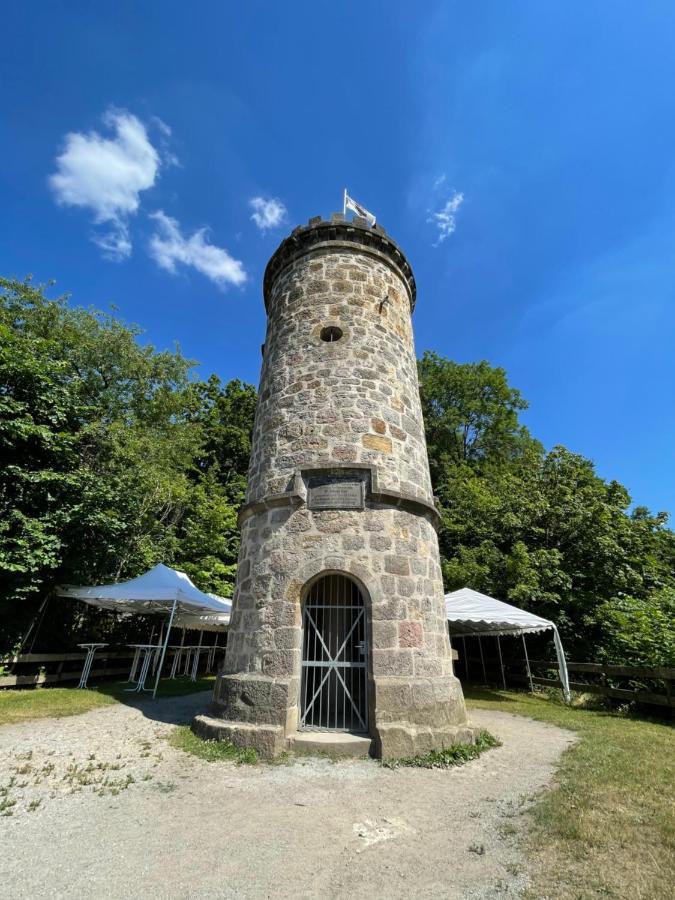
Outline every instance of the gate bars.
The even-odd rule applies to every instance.
[[[368,732],[367,693],[367,645],[365,607],[361,592],[354,582],[342,575],[325,575],[310,588],[303,610],[303,645],[300,728],[312,730],[330,730],[360,732]]]

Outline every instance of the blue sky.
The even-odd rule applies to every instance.
[[[675,214],[675,6],[670,2],[515,2],[237,2],[46,2],[34,4],[5,0],[2,11],[6,37],[0,62],[0,270],[4,275],[53,280],[79,304],[115,305],[160,348],[178,344],[207,373],[257,382],[264,327],[261,281],[266,261],[287,231],[311,216],[340,210],[343,186],[376,215],[409,255],[419,284],[415,326],[418,353],[428,347],[459,361],[487,360],[503,367],[530,403],[525,422],[548,447],[559,442],[594,459],[600,474],[626,483],[636,503],[675,511]]]

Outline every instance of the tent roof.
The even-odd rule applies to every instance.
[[[445,595],[446,616],[450,626],[451,633],[459,635],[489,635],[531,633],[555,628],[555,623],[466,587]]]
[[[94,606],[125,613],[146,614],[160,614],[169,613],[175,600],[178,608],[195,615],[229,614],[232,604],[225,599],[200,591],[186,574],[159,563],[144,574],[128,581],[115,584],[86,587],[62,586],[56,591],[59,595],[82,601]]]

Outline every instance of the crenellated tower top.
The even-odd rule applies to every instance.
[[[407,287],[411,313],[414,309],[416,301],[416,284],[412,269],[405,255],[396,243],[378,223],[371,227],[365,218],[355,217],[349,221],[342,213],[333,213],[329,221],[320,216],[310,218],[307,225],[296,227],[288,237],[284,239],[269,261],[265,271],[263,287],[266,306],[269,310],[269,299],[272,285],[283,270],[305,254],[330,247],[333,251],[341,246],[351,250],[357,244],[359,251],[382,261],[391,267]]]

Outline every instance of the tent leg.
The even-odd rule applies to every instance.
[[[153,667],[153,674],[155,674],[157,667],[160,652],[160,648],[163,642],[163,633],[164,623],[163,620],[160,624],[160,631],[158,641],[158,647],[154,654]],[[152,641],[149,642],[152,643]]]
[[[216,631],[214,642],[209,652],[208,661],[208,673],[212,673],[215,659],[216,648],[218,644],[218,634]]]
[[[521,635],[522,639],[527,673],[529,684],[531,694],[534,693],[534,688],[528,654],[526,644],[525,634],[523,632]]]
[[[497,642],[500,665],[502,681],[503,687],[506,691],[506,685],[504,668],[499,635],[497,635]]]
[[[178,597],[176,596],[174,600],[166,632],[164,643],[162,647],[161,659],[157,670],[153,692],[153,698],[155,700],[162,669],[164,662],[172,625],[174,619]]]
[[[21,654],[25,645],[27,642],[30,635],[34,628],[36,629],[34,633],[29,652],[32,652],[37,636],[38,632],[41,627],[49,597],[48,595],[41,604],[37,613],[33,619],[25,635],[21,641],[17,655]]]
[[[567,666],[564,651],[557,627],[554,624],[553,629],[554,642],[558,663],[560,679],[562,684],[563,696],[565,702],[570,704],[571,698]]]
[[[462,639],[463,645],[464,662],[465,670],[465,677],[468,684],[469,677],[468,660],[466,646],[466,639],[463,635]]]
[[[484,657],[482,647],[481,637],[478,635],[479,648],[481,660],[484,681],[484,685],[487,686],[487,678]]]

